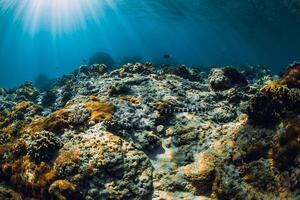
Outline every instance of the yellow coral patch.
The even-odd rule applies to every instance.
[[[140,100],[139,97],[129,96],[119,96],[119,100],[120,98],[121,100],[131,102],[132,104],[139,105],[140,104]]]
[[[283,81],[273,81],[271,82],[262,88],[262,91],[265,92],[270,92],[275,90],[281,87],[282,87],[283,83],[284,85]]]
[[[16,161],[11,164],[6,164],[3,169],[10,171],[11,175],[10,180],[11,184],[16,186],[20,191],[25,190],[32,196],[38,196],[43,197],[47,191],[50,184],[55,180],[56,176],[56,172],[47,164],[43,162],[38,164],[30,160],[29,156],[26,156],[21,159]]]
[[[20,111],[24,110],[33,105],[34,104],[30,101],[23,101],[19,103],[15,106],[15,107],[12,113],[13,114],[19,111]]]
[[[274,159],[275,165],[276,165],[280,168],[284,168],[288,166],[292,163],[293,163],[296,156],[299,155],[300,149],[300,119],[295,119],[291,120],[287,120],[283,122],[285,128],[284,132],[276,142],[276,144],[270,154],[272,159]]]
[[[61,200],[65,200],[69,199],[68,197],[76,194],[77,190],[75,185],[70,182],[66,180],[58,180],[54,182],[53,182],[50,187],[49,189],[49,193],[56,197],[56,198]]]
[[[23,127],[22,131],[27,133],[30,134],[31,134],[42,131],[44,129],[45,123],[46,118],[44,117],[35,117],[29,125]]]
[[[45,122],[45,129],[49,130],[50,131],[55,132],[63,128],[72,128],[71,124],[69,122],[70,113],[68,109],[64,108],[62,109],[57,111],[53,113],[52,114]]]
[[[80,151],[78,150],[71,150],[69,151],[64,151],[59,155],[55,161],[55,168],[66,166],[71,166],[77,163],[80,155]]]
[[[91,101],[86,103],[85,105],[87,109],[91,112],[91,116],[90,120],[96,122],[102,121],[111,122],[113,117],[113,114],[114,106],[106,101],[96,100],[98,101]]]
[[[166,109],[170,108],[170,106],[168,102],[159,102],[155,104],[156,110],[161,111],[165,110]]]

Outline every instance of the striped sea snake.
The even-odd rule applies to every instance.
[[[152,105],[148,105],[152,110],[156,110],[161,113],[165,114],[180,113],[204,113],[209,111],[212,109],[208,106],[204,107],[205,106],[191,107],[186,106],[178,107],[179,106],[165,108],[163,109],[158,109],[156,106]]]

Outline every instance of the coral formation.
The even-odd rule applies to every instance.
[[[98,132],[93,128],[87,131],[87,135],[79,139],[75,139],[66,144],[62,151],[61,155],[55,161],[54,167],[60,177],[76,183],[79,191],[88,199],[139,199],[147,196],[151,194],[152,186],[152,171],[150,163],[147,157],[141,152],[134,149],[130,144],[118,137],[108,132]],[[83,183],[89,179],[89,187]]]
[[[298,114],[300,110],[299,111],[300,105],[300,90],[295,88],[290,89],[285,85],[278,81],[276,82],[272,82],[268,84],[257,93],[251,100],[249,105],[248,110],[249,119],[260,125],[272,125],[276,124],[279,120],[284,118],[289,114]]]
[[[286,83],[289,88],[300,88],[300,64],[299,62],[295,62],[289,66],[287,73],[284,78],[284,82]]]
[[[272,156],[275,162],[275,165],[279,167],[278,168],[282,169],[286,169],[290,167],[291,166],[296,165],[297,160],[295,159],[298,159],[300,155],[300,119],[291,119],[293,120],[288,120],[284,122],[284,126],[285,132],[284,130],[283,134],[279,135],[277,140],[275,140],[275,144],[273,148],[273,151]]]
[[[299,124],[300,94],[298,84],[298,67],[290,68],[283,79],[275,81],[266,68],[257,68],[244,72],[249,81],[239,72],[232,68],[214,68],[209,75],[202,71],[182,66],[155,66],[149,63],[124,64],[124,67],[111,71],[103,65],[84,66],[70,74],[59,79],[49,91],[37,92],[31,84],[26,84],[16,90],[0,89],[0,199],[155,199],[299,199],[300,189],[299,185],[300,171]]]
[[[101,101],[100,99],[96,98],[95,97],[94,101],[90,101],[85,104],[85,106],[91,113],[91,115],[90,120],[96,122],[102,121],[111,122],[113,117],[114,106],[109,103],[105,101]]]
[[[83,73],[88,76],[97,76],[102,75],[107,72],[107,66],[103,64],[93,64],[89,66],[81,66],[79,70],[82,74]]]
[[[212,89],[216,91],[225,90],[229,89],[235,86],[243,87],[247,86],[248,83],[246,79],[243,74],[238,71],[237,69],[230,67],[226,67],[221,69],[218,68],[212,69],[210,73],[208,78],[209,84]]]
[[[195,162],[189,165],[185,166],[184,171],[186,179],[192,184],[194,192],[197,194],[203,195],[207,195],[211,194],[212,189],[212,185],[215,177],[215,168],[213,155],[209,154],[210,153],[203,152],[203,153],[198,154]]]
[[[23,100],[35,101],[37,98],[39,94],[39,93],[32,83],[31,82],[27,82],[22,85],[16,90],[16,94],[18,95],[18,99]]]
[[[66,180],[56,180],[50,185],[49,190],[49,194],[54,198],[62,200],[75,199],[73,200],[80,199],[80,198],[79,194],[75,185]]]
[[[60,146],[61,145],[58,137],[56,137],[53,133],[46,131],[42,131],[33,134],[30,139],[30,143],[28,145],[27,152],[28,150],[28,155],[34,160],[38,161],[49,160],[51,157]]]

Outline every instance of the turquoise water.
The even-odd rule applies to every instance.
[[[299,1],[259,0],[246,0],[242,1],[230,0],[124,0],[0,0],[0,87],[14,87],[26,80],[33,80],[40,74],[44,74],[51,78],[58,77],[77,68],[94,53],[99,51],[108,53],[115,61],[116,66],[121,65],[125,57],[140,57],[142,61],[150,61],[158,64],[164,62],[163,54],[171,55],[172,63],[185,64],[189,66],[199,66],[231,65],[240,66],[246,64],[256,65],[265,64],[276,72],[282,71],[291,61],[300,59],[300,16]]]

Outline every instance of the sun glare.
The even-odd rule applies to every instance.
[[[53,36],[66,33],[85,28],[88,21],[93,20],[99,23],[104,8],[108,6],[113,7],[114,5],[112,0],[21,0],[0,0],[0,6],[1,14],[8,11],[14,12],[14,16],[13,21],[16,23],[21,23],[24,29],[32,35],[35,35],[38,31],[43,30],[50,31]]]

